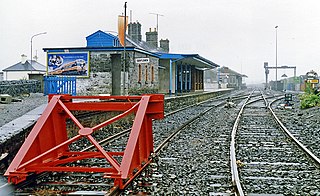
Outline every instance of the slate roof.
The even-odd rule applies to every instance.
[[[23,64],[20,62],[13,65],[7,68],[3,69],[3,71],[46,71],[46,67],[43,65],[34,60],[32,60],[32,67],[30,61],[31,60],[28,60]]]
[[[128,45],[129,45],[139,48],[155,53],[165,53],[164,49],[163,49],[159,47],[154,47],[154,46],[150,44],[145,41],[141,40],[142,41],[136,41],[132,39],[129,35],[126,35],[127,46]]]
[[[243,74],[241,74],[233,70],[228,67],[223,66],[223,67],[220,68],[220,73],[224,73],[238,76],[243,77],[249,77]]]

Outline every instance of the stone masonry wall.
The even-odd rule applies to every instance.
[[[165,112],[168,112],[176,110],[184,107],[190,105],[204,101],[224,94],[229,93],[233,90],[231,89],[226,89],[228,90],[223,90],[219,91],[202,93],[196,94],[187,95],[174,97],[169,97],[165,99]]]
[[[127,93],[131,95],[135,95],[149,93],[157,93],[159,88],[158,73],[158,58],[152,57],[136,52],[126,52],[126,85]],[[77,78],[77,95],[89,95],[108,94],[112,94],[112,73],[111,54],[115,54],[115,52],[90,52],[90,78]],[[140,76],[141,80],[139,82],[139,65],[135,63],[135,58],[149,58],[150,62],[146,64],[141,64]],[[123,92],[123,73],[119,79],[121,82],[121,92]],[[123,66],[123,58],[121,64]]]
[[[110,53],[102,52],[91,52],[90,55],[90,77],[88,78],[78,78],[77,81],[77,95],[90,95],[107,94],[111,94],[112,88],[112,84],[111,63],[111,58]]]
[[[130,63],[129,71],[130,73],[129,78],[130,82],[129,87],[129,94],[134,94],[134,95],[146,93],[158,93],[159,89],[159,71],[158,66],[159,62],[158,58],[157,58],[149,56],[147,58],[149,58],[149,63],[142,63],[140,64],[133,62]],[[147,57],[145,55],[139,54],[135,54],[135,58],[145,58]]]
[[[37,80],[12,80],[8,81],[0,81],[0,94],[8,94],[12,96],[18,96],[22,94],[31,93],[36,93],[41,92],[41,82]]]

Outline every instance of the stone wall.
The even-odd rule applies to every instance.
[[[183,108],[184,107],[201,102],[209,99],[215,97],[228,93],[229,93],[233,90],[231,89],[226,89],[222,90],[213,92],[209,92],[194,94],[180,96],[174,97],[169,97],[165,99],[165,112],[168,112]]]
[[[112,81],[111,66],[112,68],[111,61],[111,57],[110,53],[106,52],[91,52],[90,55],[90,74],[89,78],[78,78],[77,81],[77,95],[90,95],[107,94],[111,94],[112,88]]]
[[[3,174],[6,170],[13,159],[15,157],[26,138],[29,134],[32,129],[34,124],[30,125],[32,126],[27,127],[11,137],[8,137],[7,140],[4,141],[0,143],[0,155],[5,154],[3,153],[8,153],[8,154],[4,159],[0,160],[0,174]]]
[[[126,69],[125,67],[126,75],[125,73],[126,81],[126,93],[131,95],[135,95],[147,93],[158,93],[159,87],[158,66],[159,62],[158,58],[135,52],[130,51],[126,53]],[[111,60],[113,54],[122,54],[121,63],[121,77],[116,79],[121,80],[121,86],[120,92],[123,93],[123,57],[122,52],[113,52],[103,51],[99,52],[90,52],[90,78],[77,78],[77,95],[87,95],[108,94],[112,94],[112,58]],[[141,64],[141,66],[139,69],[139,64],[134,63],[136,58],[149,58],[150,62]]]
[[[143,63],[139,64],[134,62],[134,61],[130,63],[129,72],[129,80],[130,82],[128,91],[130,95],[139,95],[145,93],[157,93],[159,90],[159,67],[158,69],[159,62],[158,58],[157,58],[149,56],[147,58],[149,58],[149,63]],[[139,54],[136,53],[134,59],[137,58],[145,58],[147,57],[145,55]]]
[[[9,81],[0,81],[0,94],[8,94],[15,97],[16,96],[18,96],[22,94],[31,93],[36,93],[41,92],[41,82],[37,80],[11,80]]]
[[[112,80],[111,72],[91,72],[89,78],[81,78],[77,79],[77,95],[90,95],[107,94],[111,94],[112,88]]]

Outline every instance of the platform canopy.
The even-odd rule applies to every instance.
[[[160,57],[158,58],[163,59],[168,59],[173,61],[174,62],[179,62],[183,64],[187,64],[194,65],[196,68],[201,69],[212,69],[217,67],[221,67],[219,65],[197,54],[181,54],[163,53],[157,53]]]

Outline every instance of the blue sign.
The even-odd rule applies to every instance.
[[[47,74],[50,75],[57,75],[74,76],[78,76],[89,77],[89,53],[87,52],[83,52],[81,53],[48,53],[47,56]]]

